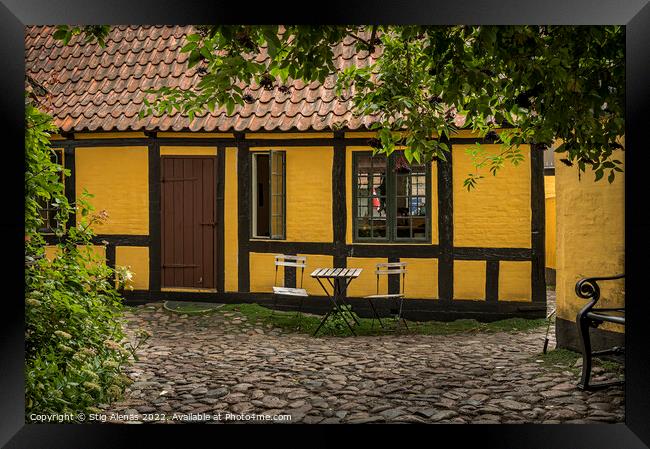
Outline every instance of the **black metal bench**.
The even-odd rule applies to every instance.
[[[592,361],[593,356],[599,356],[624,353],[624,347],[618,347],[597,351],[591,351],[590,327],[596,328],[604,322],[610,322],[625,325],[624,307],[620,308],[595,308],[600,296],[600,288],[597,281],[604,281],[622,279],[626,275],[622,274],[617,276],[584,278],[576,283],[575,290],[578,297],[591,300],[588,304],[579,311],[576,318],[581,344],[583,358],[581,379],[577,387],[583,390],[591,390],[616,385],[620,385],[625,381],[613,381],[590,384]]]

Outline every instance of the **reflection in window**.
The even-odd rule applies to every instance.
[[[357,160],[357,171],[358,175],[357,180],[357,224],[358,236],[362,238],[381,239],[385,239],[387,226],[386,220],[387,216],[386,211],[387,204],[386,167],[386,158],[384,155],[372,157],[372,155],[361,155]]]
[[[409,164],[401,151],[396,151],[389,157],[382,155],[372,156],[372,153],[355,153],[355,175],[356,185],[355,202],[356,206],[355,227],[355,239],[362,240],[392,241],[407,240],[424,240],[428,239],[427,190],[428,186],[427,165]]]

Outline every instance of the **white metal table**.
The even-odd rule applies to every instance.
[[[344,297],[346,291],[351,282],[361,274],[362,268],[317,268],[311,273],[311,277],[316,279],[324,290],[332,305],[330,309],[324,317],[313,335],[315,336],[332,313],[337,311],[346,323],[353,335],[356,335],[352,326],[345,317],[343,310],[341,309],[341,305],[346,305]],[[321,280],[325,280],[332,288],[333,293],[331,295]],[[356,325],[360,324],[354,315],[350,314]]]

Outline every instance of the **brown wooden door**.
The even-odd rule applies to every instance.
[[[161,189],[162,287],[215,288],[216,234],[216,159],[212,157],[189,157],[163,156],[161,165],[162,185]]]

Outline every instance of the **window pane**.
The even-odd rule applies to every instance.
[[[271,218],[271,191],[270,187],[271,181],[269,177],[270,171],[268,153],[257,153],[253,155],[254,161],[254,181],[254,196],[252,199],[254,207],[254,236],[261,237],[270,237],[271,227],[270,216]]]
[[[373,237],[376,238],[385,238],[386,236],[386,219],[384,218],[373,218],[372,221],[372,227]]]
[[[416,217],[412,218],[412,228],[413,236],[411,237],[418,238],[422,238],[426,237],[426,217],[422,216],[423,217]]]
[[[411,238],[410,229],[410,219],[403,217],[398,217],[396,221],[396,236],[399,238]]]
[[[395,212],[396,216],[395,227],[395,237],[399,239],[422,238],[426,238],[426,165],[422,165],[415,163],[409,164],[401,151],[395,153],[394,165],[395,179]]]
[[[371,199],[367,198],[360,198],[358,201],[358,207],[357,216],[360,217],[367,217],[369,214],[369,203]]]
[[[272,194],[272,203],[271,208],[272,220],[272,228],[271,233],[273,238],[283,238],[285,233],[284,226],[284,204],[285,200],[284,195],[284,159],[284,152],[278,151],[271,151],[271,174],[272,180],[271,184]]]
[[[370,228],[369,219],[367,218],[360,218],[358,219],[357,220],[357,233],[359,237],[363,238],[367,238],[371,237],[371,232]]]
[[[396,207],[396,215],[397,217],[401,217],[408,216],[409,214],[409,204],[408,197],[396,197],[395,201]]]
[[[386,239],[386,190],[387,163],[385,155],[379,155],[374,157],[370,154],[355,154],[356,171],[356,189],[355,193],[357,206],[357,236],[361,238],[377,238]]]
[[[363,174],[365,175],[359,175],[357,182],[357,188],[360,196],[361,195],[369,195],[369,179],[368,175]]]

